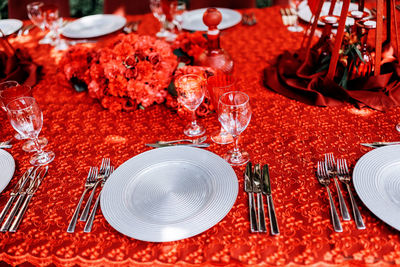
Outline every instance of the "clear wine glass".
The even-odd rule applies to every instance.
[[[43,31],[45,31],[45,21],[44,16],[42,12],[42,8],[45,4],[42,2],[32,2],[27,5],[27,13],[29,18],[34,25],[38,27]],[[40,41],[39,39],[39,44],[52,44],[52,39],[50,38],[50,34],[46,34]]]
[[[292,10],[294,10],[295,14],[295,24],[291,26],[288,27],[288,30],[292,32],[299,32],[303,31],[303,27],[301,27],[298,23],[298,18],[299,6],[301,2],[301,0],[289,0],[289,4]]]
[[[237,91],[233,91],[225,93],[220,97],[219,102],[218,110],[219,120],[224,129],[233,136],[234,142],[234,149],[227,152],[227,153],[224,157],[226,161],[232,165],[242,165],[248,162],[250,158],[249,154],[244,151],[240,151],[238,142],[238,138],[241,133],[246,129],[251,119],[252,111],[249,103],[249,99],[248,95],[243,92]]]
[[[7,112],[6,105],[7,107],[8,103],[17,98],[25,96],[29,96],[32,97],[32,91],[30,86],[21,85],[15,81],[7,81],[0,84],[0,105],[3,109],[3,110]],[[22,145],[22,149],[26,152],[32,152],[36,151],[34,144],[30,139]],[[39,142],[42,147],[46,146],[48,142],[46,138],[42,137],[39,140]],[[17,132],[14,136],[15,139],[20,140],[26,139],[28,138],[18,133]]]
[[[172,33],[171,30],[173,27],[171,10],[171,6],[175,4],[173,2],[177,0],[150,0],[150,8],[154,16],[155,17],[159,20],[161,27],[160,25],[160,30],[156,35],[157,37],[165,39],[167,41],[174,41],[176,37],[176,34]]]
[[[180,32],[182,31],[183,18],[183,15],[186,11],[186,2],[182,0],[176,0],[178,1],[173,1],[173,3],[171,5],[171,12],[173,19],[173,23],[176,27],[179,33]]]
[[[30,162],[33,166],[45,165],[49,163],[53,160],[55,156],[54,152],[50,151],[43,151],[38,141],[38,136],[42,128],[43,122],[43,115],[41,110],[36,101],[33,97],[22,97],[12,100],[7,106],[7,111],[11,124],[16,131],[22,135],[26,136],[31,139],[34,143],[36,147],[37,152],[31,157]]]
[[[218,108],[218,101],[222,94],[232,91],[236,91],[236,82],[235,78],[231,75],[221,74],[210,76],[207,80],[207,87],[209,92],[212,105],[214,106],[217,111]],[[233,142],[233,138],[231,134],[229,134],[221,125],[221,128],[215,132],[211,133],[211,139],[214,143],[221,144],[228,144]]]
[[[205,128],[197,123],[196,118],[196,109],[199,107],[203,100],[205,95],[205,79],[198,75],[192,74],[188,74],[180,77],[175,81],[175,85],[177,90],[178,96],[178,101],[190,111],[192,112],[192,122],[184,128],[184,134],[191,137],[200,136],[205,133]]]
[[[45,26],[50,30],[50,35],[52,39],[52,43],[51,43],[55,48],[57,50],[66,50],[68,47],[67,43],[62,39],[60,37],[60,29],[62,26],[63,20],[59,16],[59,10],[57,6],[50,4],[41,7],[42,12],[44,19]]]

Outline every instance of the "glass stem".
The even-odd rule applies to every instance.
[[[33,142],[37,151],[37,153],[42,154],[43,152],[43,151],[40,144],[39,145],[38,137],[36,137],[32,139]]]
[[[192,127],[193,127],[197,126],[196,115],[196,111],[195,109],[192,113],[192,123],[191,121]]]
[[[298,26],[298,10],[299,12],[298,4],[295,9],[296,14],[295,15],[295,22],[294,27],[297,28]]]
[[[239,139],[237,135],[232,135],[234,142],[234,147],[233,151],[234,155],[240,155],[239,144]]]

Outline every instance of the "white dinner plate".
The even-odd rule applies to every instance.
[[[96,15],[86,16],[67,24],[62,30],[63,35],[69,38],[90,38],[102,36],[116,31],[122,28],[126,23],[126,19],[122,16],[107,14],[98,14]]]
[[[21,20],[15,19],[4,19],[0,20],[0,28],[3,33],[7,36],[17,31],[22,27],[23,23]],[[1,33],[0,35],[1,37]]]
[[[194,236],[212,227],[225,217],[232,207],[236,199],[238,191],[238,181],[235,173],[229,164],[220,157],[209,151],[197,148],[175,146],[155,149],[145,152],[134,157],[124,163],[114,171],[104,186],[101,197],[101,209],[104,216],[113,228],[125,235],[139,240],[153,242],[165,242],[178,240]]]
[[[186,12],[183,15],[183,19],[182,28],[186,30],[193,31],[206,31],[208,30],[207,26],[203,22],[203,15],[207,8],[201,8],[203,9],[198,9]],[[221,12],[222,16],[222,22],[218,25],[218,29],[222,30],[233,26],[239,23],[242,19],[242,15],[237,11],[231,9],[223,8],[216,8]]]
[[[392,145],[375,149],[362,156],[355,166],[353,173],[353,182],[357,193],[362,201],[371,211],[373,213],[383,221],[399,231],[400,229],[400,145]]]
[[[0,194],[8,184],[11,179],[13,176],[15,169],[15,162],[12,156],[7,151],[0,149]]]
[[[304,21],[307,22],[311,23],[312,14],[307,1],[304,1],[300,3],[299,8],[298,17]],[[322,8],[320,17],[328,15],[329,10],[330,6],[330,1],[325,1]],[[334,8],[333,15],[341,16],[340,15],[342,3],[341,1],[337,1]],[[354,3],[350,3],[349,10],[349,11],[358,10],[358,4]],[[346,25],[353,25],[354,23],[354,19],[352,18],[347,17],[346,21]],[[320,21],[318,21],[318,25],[324,25],[324,23]],[[363,9],[370,14],[370,11],[366,8]],[[333,26],[337,26],[337,23],[336,25]]]

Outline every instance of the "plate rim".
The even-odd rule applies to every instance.
[[[397,223],[391,222],[395,219],[388,219],[386,214],[376,207],[378,206],[372,203],[376,203],[376,200],[371,200],[367,195],[371,195],[371,192],[365,192],[362,187],[362,183],[365,182],[365,177],[364,180],[361,176],[361,172],[364,168],[365,162],[369,160],[372,157],[383,155],[389,151],[397,150],[399,154],[399,159],[390,161],[391,163],[398,162],[400,163],[400,145],[392,145],[388,146],[377,148],[370,151],[363,155],[356,163],[353,170],[352,180],[356,192],[365,207],[382,221],[395,229],[400,231],[400,221],[396,220]],[[369,167],[371,170],[380,168],[384,166],[379,164],[372,166],[366,166],[367,170]],[[372,179],[377,177],[372,177],[371,181],[375,181]],[[396,203],[391,202],[393,206]]]
[[[7,36],[8,36],[16,32],[20,29],[21,29],[23,25],[23,21],[18,19],[13,18],[10,18],[6,19],[1,19],[0,21],[11,21],[17,23],[18,25],[13,31],[7,34],[4,35]]]
[[[95,15],[90,15],[79,18],[73,21],[68,24],[61,30],[61,34],[66,37],[69,38],[91,38],[103,36],[112,33],[121,29],[126,25],[126,18],[122,16],[113,14],[93,14]],[[121,19],[121,24],[117,26],[111,31],[109,30],[102,33],[95,33],[87,35],[74,34],[68,33],[68,27],[72,27],[74,24],[78,24],[79,23],[83,20],[92,18],[94,17],[106,17],[118,19]],[[67,32],[65,32],[65,29],[67,29]]]
[[[221,13],[223,17],[223,13],[228,13],[238,15],[237,23],[236,21],[235,21],[228,24],[228,26],[220,27],[219,25],[218,29],[221,30],[227,29],[236,25],[239,24],[242,19],[242,14],[238,11],[233,9],[220,7],[214,7],[217,8]],[[186,27],[184,22],[183,20],[182,27],[184,30],[193,31],[207,31],[207,28],[199,27]],[[197,13],[203,13],[208,9],[206,8],[198,8],[200,9],[196,9],[190,10],[184,13],[183,17],[190,15],[190,13],[195,13],[197,16]]]
[[[7,186],[11,180],[14,175],[15,171],[15,161],[11,154],[8,152],[2,149],[0,149],[0,157],[2,156],[9,157],[10,160],[11,158],[12,166],[12,170],[10,172],[10,177],[5,179],[4,185],[2,188],[2,183],[0,183],[0,193],[4,192],[3,191]],[[4,155],[1,155],[2,154]]]
[[[226,217],[236,202],[239,188],[237,175],[231,166],[224,160],[216,154],[210,151],[198,148],[184,147],[166,147],[149,150],[139,154],[127,160],[117,168],[106,183],[103,189],[105,193],[102,193],[100,202],[103,215],[108,223],[117,231],[122,234],[135,239],[148,242],[170,242],[189,238],[197,235],[213,227]],[[152,165],[161,163],[165,161],[165,156],[169,154],[173,157],[176,152],[180,154],[174,159],[182,160],[182,153],[191,152],[188,162],[193,162],[194,153],[199,153],[200,157],[209,156],[204,153],[206,153],[221,160],[218,166],[224,165],[228,171],[226,177],[225,182],[230,181],[231,191],[223,197],[231,201],[223,202],[217,202],[220,206],[217,208],[221,211],[219,215],[209,219],[210,223],[201,225],[194,231],[188,233],[184,232],[179,233],[178,237],[157,237],[153,236],[143,237],[146,235],[136,233],[118,225],[118,218],[110,211],[111,207],[106,202],[107,194],[115,193],[117,190],[111,188],[112,179],[119,179],[115,177],[119,168],[121,172],[131,171],[132,175],[126,178],[121,184],[118,189],[120,193],[120,200],[124,201],[123,193],[126,186],[131,182],[133,178],[145,168],[151,167]],[[137,169],[133,171],[129,169],[129,164],[135,164],[130,162],[140,160],[147,157],[152,157],[155,159],[147,163],[144,168]],[[185,230],[191,226],[186,223],[193,218],[189,218],[177,223],[163,224],[157,224],[153,230],[159,228],[161,231],[164,227],[173,226],[181,226]],[[213,194],[215,202],[217,200],[216,196],[223,194],[222,186],[219,186],[219,192]],[[155,157],[157,153],[162,153],[160,160]],[[214,178],[211,182],[219,181]],[[124,224],[124,219],[119,221]],[[170,158],[167,160],[173,160],[174,158]],[[199,216],[197,212],[194,216]],[[203,212],[202,209],[198,210]]]

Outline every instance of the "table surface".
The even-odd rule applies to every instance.
[[[399,232],[382,222],[357,199],[367,230],[357,230],[354,221],[342,222],[343,233],[335,233],[332,228],[326,191],[315,178],[316,161],[323,159],[324,153],[333,152],[336,157],[345,157],[353,167],[359,158],[371,149],[359,145],[364,142],[400,140],[395,126],[400,119],[398,107],[382,113],[368,108],[358,109],[348,103],[338,107],[322,107],[310,106],[288,99],[265,88],[262,82],[263,69],[273,63],[276,56],[285,50],[299,47],[303,33],[289,33],[282,23],[278,7],[247,10],[255,13],[258,23],[252,27],[239,24],[222,32],[221,46],[230,53],[235,63],[235,76],[245,84],[243,90],[250,95],[253,114],[250,124],[241,137],[241,146],[250,152],[253,163],[269,164],[274,198],[281,234],[275,237],[268,233],[250,234],[249,229],[247,195],[243,190],[243,166],[233,168],[238,176],[239,190],[236,202],[225,218],[212,228],[196,236],[175,242],[157,243],[139,241],[121,234],[110,226],[99,211],[91,233],[83,233],[83,223],[78,223],[75,234],[68,234],[66,229],[80,196],[89,166],[98,165],[103,157],[109,157],[114,167],[149,149],[143,144],[157,140],[182,138],[183,127],[187,122],[163,105],[156,105],[142,110],[113,113],[105,110],[85,93],[76,93],[57,66],[62,54],[45,45],[38,45],[37,41],[43,34],[36,29],[29,35],[10,39],[14,45],[28,48],[34,60],[43,66],[43,76],[32,92],[44,112],[44,124],[41,135],[49,139],[48,148],[57,154],[49,173],[34,197],[22,223],[16,233],[0,233],[0,260],[12,264],[28,262],[37,265],[101,265],[151,264],[164,265],[229,265],[350,264],[400,264]],[[21,150],[21,142],[17,142],[10,151],[16,161],[16,178],[28,167],[30,154]],[[128,17],[128,20],[142,19],[138,34],[155,34],[159,24],[151,14]],[[9,139],[14,133],[5,114],[0,113],[0,140]],[[210,133],[220,127],[214,114],[200,120]],[[233,146],[213,144],[207,149],[221,156]],[[12,186],[16,181],[15,177],[0,196],[0,208],[5,205]],[[349,195],[342,189],[349,208]]]

